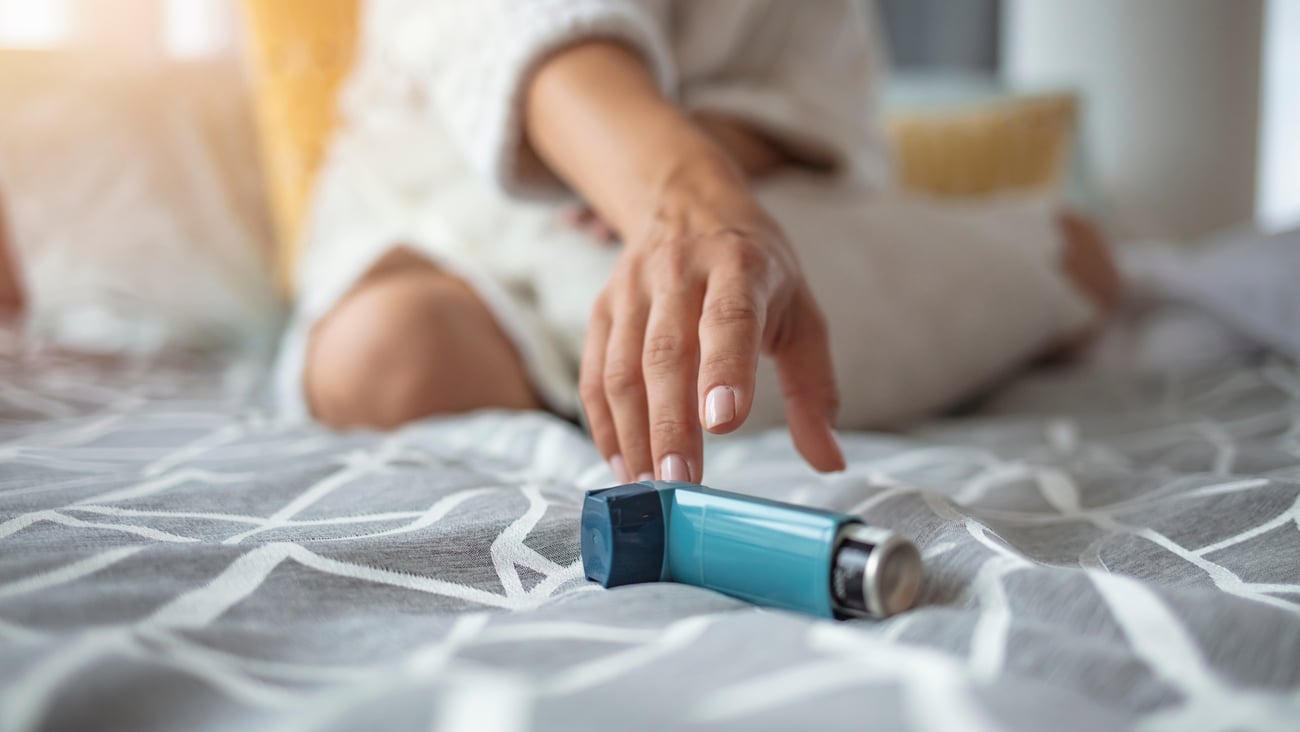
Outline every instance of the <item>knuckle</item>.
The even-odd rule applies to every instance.
[[[751,294],[743,292],[732,292],[727,294],[718,296],[710,301],[705,316],[711,324],[722,325],[741,325],[756,324],[761,316],[761,312],[757,301]]]
[[[727,257],[731,266],[747,277],[754,278],[762,278],[771,266],[770,259],[764,251],[746,239],[736,237],[729,244],[727,250]]]
[[[657,278],[673,281],[685,278],[690,270],[690,249],[681,242],[674,241],[658,247],[652,255],[651,265]]]
[[[701,362],[701,377],[711,376],[715,379],[734,384],[746,376],[751,377],[754,367],[750,360],[743,354],[732,352],[717,352],[704,357]],[[746,375],[746,371],[751,372]]]
[[[637,393],[642,387],[642,374],[638,364],[632,361],[623,359],[616,359],[607,363],[603,379],[599,386],[606,393],[612,397],[626,397]]]
[[[602,381],[599,377],[585,373],[580,375],[578,387],[581,400],[590,407],[599,403],[604,397],[604,385]]]
[[[665,334],[648,337],[645,343],[642,360],[645,368],[649,370],[660,371],[678,366],[682,362],[685,355],[685,345],[683,340],[680,336]]]
[[[652,421],[650,432],[652,443],[666,451],[676,451],[677,447],[686,443],[690,440],[689,424],[680,420],[668,418],[659,418]]]
[[[610,306],[615,319],[633,317],[635,313],[642,309],[641,296],[635,287],[624,287],[609,295]]]
[[[636,287],[641,282],[644,271],[644,263],[637,257],[624,257],[614,272],[611,278],[611,287],[617,292],[626,292]]]

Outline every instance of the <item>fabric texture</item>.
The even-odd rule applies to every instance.
[[[1294,730],[1300,711],[1300,453],[1296,443],[1300,368],[1276,359],[1179,377],[1047,375],[1024,382],[971,417],[930,424],[906,435],[844,434],[849,469],[841,475],[816,477],[799,461],[783,432],[718,440],[707,445],[707,482],[717,487],[850,512],[915,539],[924,554],[927,575],[917,608],[885,621],[836,622],[757,608],[706,590],[665,583],[603,590],[582,580],[577,531],[582,490],[607,485],[611,476],[585,436],[564,421],[542,415],[492,413],[420,423],[390,434],[336,434],[274,420],[263,403],[223,396],[215,373],[181,368],[112,368],[54,355],[24,360],[11,333],[0,335],[0,729],[461,730],[839,730]]]

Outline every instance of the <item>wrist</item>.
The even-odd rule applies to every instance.
[[[766,222],[767,218],[753,197],[744,171],[728,153],[702,133],[695,133],[695,139],[687,141],[681,139],[657,149],[671,151],[657,157],[644,179],[643,196],[628,210],[626,222],[618,222],[626,240],[637,242],[647,230],[670,219],[683,228],[698,233],[725,228],[739,228]]]

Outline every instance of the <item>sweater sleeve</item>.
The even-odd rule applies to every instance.
[[[646,61],[666,95],[675,96],[676,75],[666,31],[667,9],[663,0],[437,0],[436,42],[429,74],[431,99],[450,136],[462,150],[474,171],[510,195],[550,199],[563,194],[566,188],[524,144],[523,101],[530,76],[549,54],[576,41],[599,38],[620,41],[639,53]]]
[[[728,60],[711,73],[685,80],[680,91],[681,102],[688,110],[718,112],[742,121],[792,151],[827,165],[844,177],[878,185],[888,178],[888,155],[878,123],[877,94],[886,61],[873,10],[860,0],[821,0],[813,4],[755,0],[738,7],[699,4],[687,7],[690,17],[682,24],[689,35],[682,41],[685,64],[710,54],[716,40],[701,36],[695,29],[730,27],[734,48]],[[714,16],[743,10],[744,17],[725,20]]]

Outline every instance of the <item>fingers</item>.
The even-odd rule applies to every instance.
[[[618,241],[618,233],[602,217],[586,205],[571,205],[560,209],[559,219],[563,224],[581,231],[597,242],[606,245],[613,244]]]
[[[594,311],[583,356],[580,386],[594,441],[620,479],[700,481],[703,477],[702,427],[718,434],[732,432],[746,420],[752,407],[758,362],[771,316],[781,327],[773,349],[781,374],[791,428],[797,448],[814,467],[823,470],[843,469],[843,458],[831,429],[837,405],[825,325],[810,295],[800,287],[797,269],[780,276],[781,257],[744,236],[729,234],[709,241],[687,238],[628,248]],[[773,302],[781,307],[768,314]]]
[[[704,398],[698,400],[699,420],[710,433],[723,434],[736,430],[747,418],[752,404],[755,379],[765,322],[766,304],[761,302],[749,278],[739,275],[723,275],[711,281],[705,296],[699,324],[700,351],[701,355],[697,392]]]
[[[612,296],[618,301],[612,310],[613,318],[604,358],[604,370],[601,384],[617,435],[619,450],[629,475],[638,480],[650,479],[655,471],[648,428],[649,422],[645,381],[642,370],[642,354],[649,308],[642,297],[630,287]]]
[[[700,306],[699,287],[678,281],[668,283],[669,291],[656,293],[647,325],[642,362],[647,394],[650,444],[658,479],[697,482],[702,478],[702,437],[697,415],[696,372],[699,356],[698,334]]]
[[[609,464],[616,480],[625,483],[633,479],[621,454],[616,427],[606,398],[603,380],[605,356],[611,329],[611,321],[607,304],[602,296],[593,309],[580,365],[579,378],[579,390],[591,435],[598,450]]]
[[[772,355],[776,362],[786,407],[787,422],[796,448],[812,467],[824,472],[845,470],[845,460],[833,430],[833,425],[838,409],[838,394],[831,359],[828,332],[824,317],[806,291],[800,291],[792,304],[786,332]]]
[[[618,238],[617,232],[608,224],[602,219],[597,217],[585,227],[589,236],[599,243],[607,245],[617,244]]]

